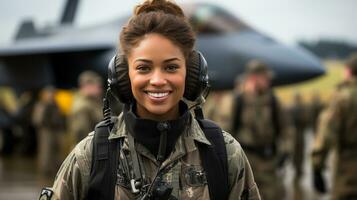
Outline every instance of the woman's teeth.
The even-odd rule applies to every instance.
[[[162,93],[158,93],[148,92],[148,95],[153,96],[151,97],[159,98],[167,96],[169,93],[167,92]]]

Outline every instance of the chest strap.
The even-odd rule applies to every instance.
[[[212,145],[211,146],[197,142],[204,170],[206,171],[207,180],[209,189],[210,199],[215,200],[221,200],[228,199],[229,190],[228,185],[228,167],[227,154],[224,140],[221,128],[211,121],[204,119],[197,119],[206,137]]]
[[[95,132],[93,140],[92,157],[92,162],[90,176],[88,194],[87,198],[90,200],[96,200],[100,199],[107,200],[113,200],[114,198],[116,179],[118,160],[120,145],[119,139],[108,140],[109,135],[111,126],[103,121],[96,125]],[[115,123],[111,120],[111,125]]]

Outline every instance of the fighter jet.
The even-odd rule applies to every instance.
[[[87,69],[95,70],[107,78],[107,65],[111,58],[118,50],[118,34],[130,16],[123,16],[116,20],[107,23],[86,28],[77,28],[72,25],[75,18],[79,0],[67,0],[59,25],[37,31],[32,21],[25,21],[21,25],[13,43],[7,46],[0,47],[0,85],[9,85],[20,91],[35,89],[50,84],[60,88],[69,88],[76,87],[78,74]],[[217,5],[206,3],[193,3],[188,5],[183,5],[184,10],[197,34],[196,49],[202,52],[208,63],[208,71],[212,90],[221,90],[233,88],[234,79],[244,71],[245,64],[252,59],[259,59],[269,65],[275,74],[273,84],[278,85],[294,83],[306,80],[321,75],[325,72],[324,68],[316,57],[304,50],[299,48],[285,46],[266,35],[259,32],[242,21],[237,17]]]

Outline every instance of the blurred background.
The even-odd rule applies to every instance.
[[[99,74],[105,81],[107,63],[116,52],[118,34],[136,4],[142,1],[94,0],[71,1],[61,0],[54,1],[36,0],[0,1],[0,106],[1,110],[0,153],[0,199],[37,199],[42,187],[51,186],[58,167],[73,146],[68,128],[72,105],[78,89],[78,77],[83,71],[91,70]],[[249,60],[258,59],[268,64],[274,73],[274,90],[285,108],[291,107],[296,93],[301,94],[303,105],[310,109],[314,98],[321,99],[321,106],[328,103],[337,84],[343,80],[343,72],[344,60],[353,52],[357,51],[356,0],[339,0],[272,0],[268,1],[248,0],[222,0],[218,2],[213,0],[197,1],[177,0],[183,7],[197,33],[198,40],[196,47],[204,54],[208,62],[212,88],[205,107],[206,116],[218,122],[224,129],[229,130],[231,125],[233,92],[235,80],[244,73],[244,67]],[[306,145],[303,151],[305,152],[304,173],[302,180],[302,196],[297,195],[292,184],[294,173],[292,164],[288,164],[281,172],[288,192],[287,199],[326,199],[330,194],[322,195],[315,193],[311,186],[311,170],[309,157],[314,130],[312,121],[304,130]],[[58,107],[57,122],[63,120],[63,124],[56,126],[59,131],[55,137],[42,136],[40,123],[34,119],[40,102],[46,102],[48,98],[53,100]],[[40,151],[47,151],[51,158],[46,160]],[[42,143],[50,144],[50,149],[41,147]],[[114,114],[121,111],[119,107]]]

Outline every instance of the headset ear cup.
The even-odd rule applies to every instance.
[[[108,77],[107,82],[111,92],[118,101],[118,97],[116,89],[115,91],[116,87],[115,86],[117,82],[115,70],[115,62],[116,56],[113,56],[113,57],[110,61],[108,65]]]
[[[197,51],[192,51],[187,61],[186,70],[186,79],[184,96],[187,100],[194,101],[198,98],[207,87],[208,85],[207,64],[207,63],[202,55],[202,54]]]
[[[128,70],[128,64],[126,59],[124,55],[116,55],[113,61],[110,62],[113,64],[109,64],[109,72],[114,74],[107,76],[112,80],[109,80],[110,85],[112,93],[118,98],[121,102],[126,104],[132,102],[133,98],[132,92],[131,91],[131,87]],[[114,65],[114,67],[112,66],[110,65]]]

